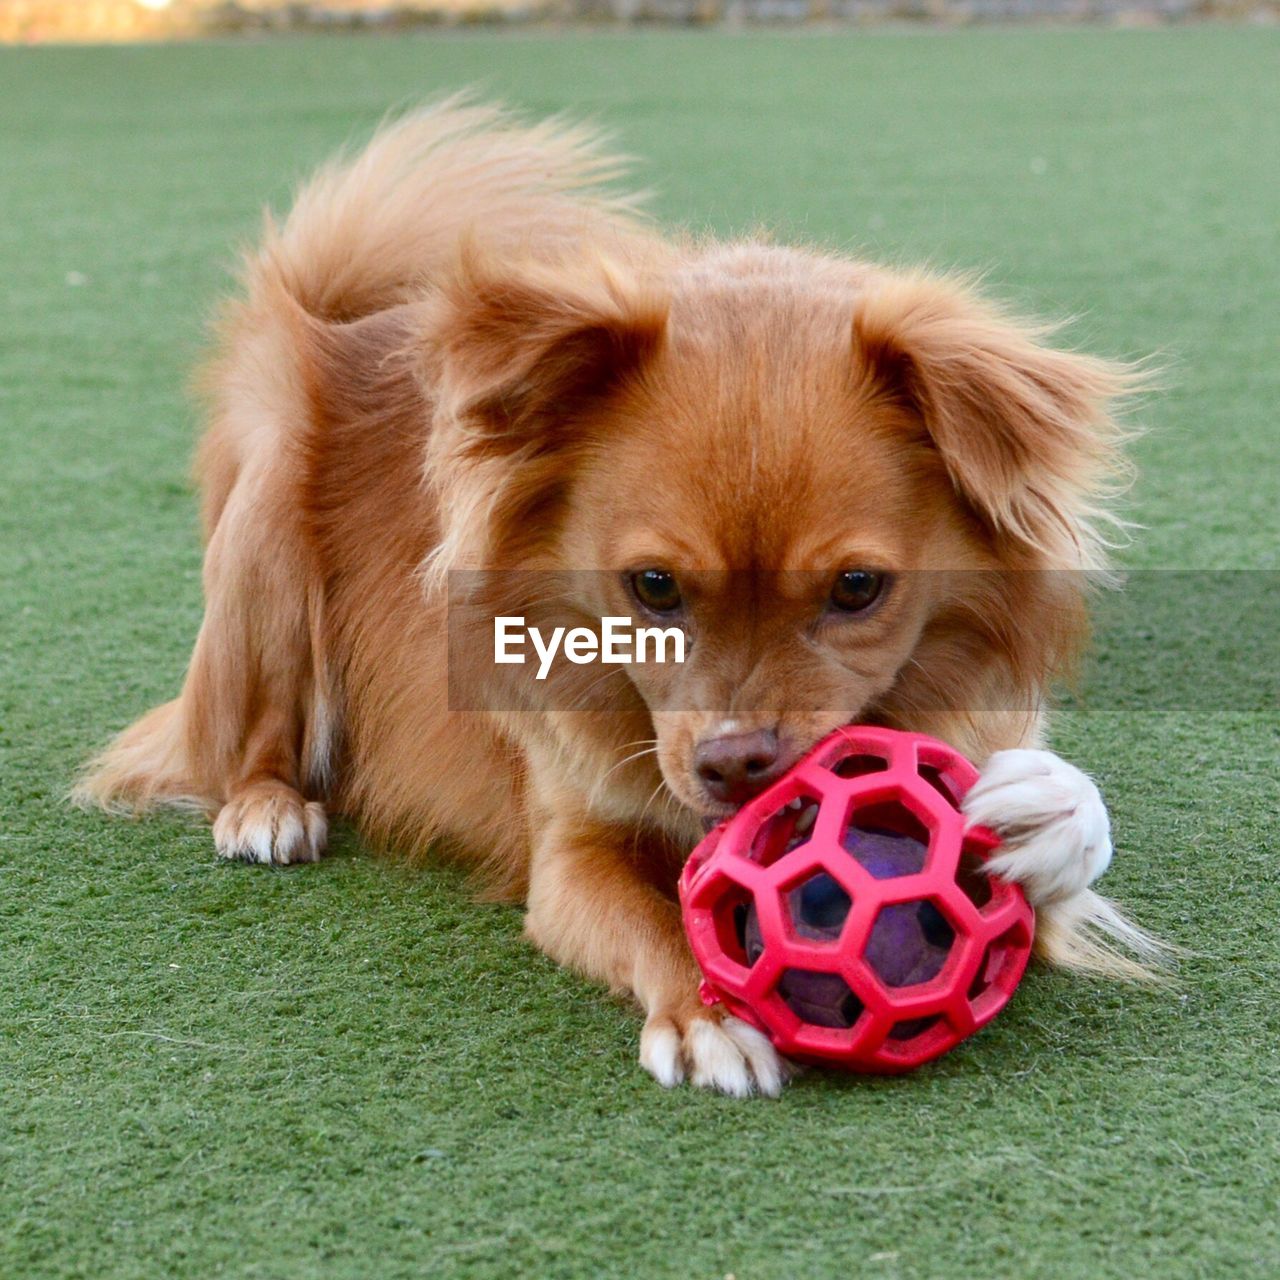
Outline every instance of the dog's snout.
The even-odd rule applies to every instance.
[[[705,791],[717,802],[739,804],[751,798],[773,781],[786,769],[787,763],[777,733],[771,728],[705,739],[696,747],[694,758],[694,770]]]

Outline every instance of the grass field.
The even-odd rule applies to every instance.
[[[1151,33],[1058,32],[842,37],[462,37],[0,53],[0,1124],[0,1277],[601,1277],[766,1280],[818,1277],[1273,1277],[1280,1273],[1280,799],[1274,685],[1251,680],[1276,617],[1278,515],[1280,40],[1274,31],[1199,29]],[[1101,778],[1121,850],[1107,887],[1146,924],[1193,951],[1169,989],[1135,990],[1036,970],[1002,1019],[969,1045],[912,1078],[875,1082],[807,1075],[776,1104],[661,1091],[637,1067],[634,1013],[529,950],[515,910],[472,906],[456,876],[373,861],[345,831],[322,866],[282,874],[216,864],[207,831],[170,817],[129,824],[69,810],[61,799],[85,750],[177,686],[200,614],[198,540],[186,472],[195,424],[182,387],[232,248],[312,161],[371,126],[388,107],[471,81],[536,112],[569,107],[614,125],[668,218],[722,231],[755,226],[898,258],[988,269],[992,287],[1031,309],[1078,316],[1071,339],[1112,354],[1163,353],[1170,389],[1148,405],[1133,514],[1147,526],[1126,554],[1154,607],[1102,631],[1103,695],[1079,699],[1057,723],[1056,746]],[[1224,569],[1267,621],[1242,638],[1218,604]]]

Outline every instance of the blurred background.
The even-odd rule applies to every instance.
[[[862,25],[908,23],[950,26],[998,22],[1102,23],[1135,26],[1214,19],[1266,23],[1280,21],[1280,0],[0,0],[0,42],[165,40],[288,30],[413,27],[417,26],[555,23],[717,25]]]

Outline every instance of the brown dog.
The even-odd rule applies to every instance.
[[[1039,947],[1051,960],[1109,971],[1137,969],[1097,936],[1096,927],[1141,948],[1145,938],[1087,887],[1111,858],[1106,810],[1087,776],[1040,748],[1046,682],[1076,654],[1085,633],[1085,577],[1103,564],[1104,494],[1122,468],[1108,403],[1131,386],[1130,370],[1056,350],[954,281],[751,242],[697,246],[665,240],[597,184],[616,168],[584,134],[558,126],[520,127],[496,110],[452,102],[385,128],[359,158],[318,174],[248,266],[245,298],[228,309],[209,382],[214,412],[198,458],[206,538],[206,613],[181,695],[133,725],[94,763],[81,794],[110,808],[189,803],[211,813],[220,854],[268,864],[315,860],[324,848],[327,808],[349,815],[371,839],[412,851],[443,843],[528,904],[527,934],[551,956],[638,998],[647,1014],[640,1059],[665,1084],[686,1078],[736,1094],[778,1091],[785,1069],[758,1033],[702,1004],[672,891],[679,864],[704,827],[766,784],[830,729],[856,719],[943,736],[985,767],[967,809],[1006,836],[997,869],[1022,883],[1039,910]],[[615,667],[602,677],[562,663],[541,683],[489,663],[494,616],[538,617],[550,574],[560,617],[641,616],[689,638],[686,662]],[[447,608],[458,573],[477,572],[463,608]]]

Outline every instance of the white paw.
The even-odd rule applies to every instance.
[[[1096,785],[1084,772],[1049,751],[1016,748],[994,753],[961,806],[970,821],[989,827],[1003,838],[1001,847],[987,864],[991,872],[1020,885],[1034,906],[1059,901],[1081,892],[1104,872],[1112,859],[1109,816]]]
[[[214,823],[213,834],[218,854],[224,858],[266,864],[286,865],[292,863],[318,861],[327,841],[327,820],[322,805],[317,802],[305,802],[296,791],[282,783],[259,783],[244,789],[220,810]]]
[[[742,1099],[756,1094],[777,1098],[788,1076],[788,1067],[764,1035],[741,1020],[713,1009],[701,1010],[684,1019],[662,1014],[650,1015],[641,1034],[640,1064],[665,1087],[674,1087],[687,1079],[697,1087],[709,1088]]]

